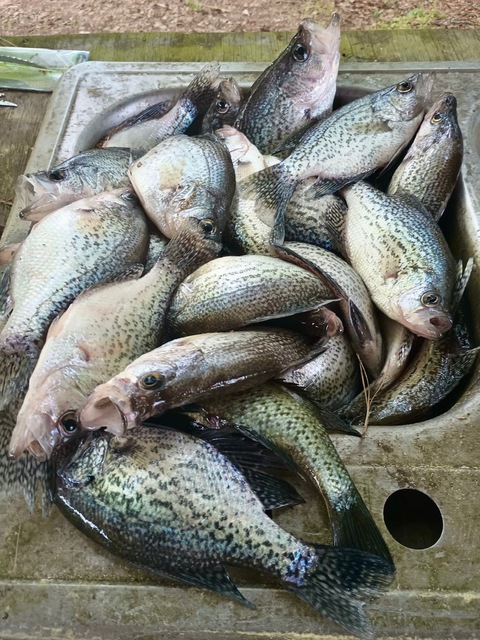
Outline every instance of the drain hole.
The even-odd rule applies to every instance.
[[[443,520],[440,510],[434,501],[426,494],[414,489],[401,489],[389,496],[384,505],[384,521],[387,528],[394,539],[404,546],[413,549],[425,549],[431,547],[440,539],[443,529]]]

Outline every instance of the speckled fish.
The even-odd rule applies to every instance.
[[[277,383],[268,382],[252,390],[199,400],[199,405],[213,421],[218,417],[236,426],[241,431],[289,459],[302,474],[310,479],[326,501],[335,545],[358,548],[378,555],[392,563],[392,558],[380,532],[340,458],[325,429],[325,421],[321,412],[310,402],[291,390],[283,387]]]
[[[317,177],[315,188],[318,195],[325,195],[338,190],[344,185],[364,177],[379,168],[386,167],[414,135],[422,119],[425,105],[430,93],[433,79],[430,75],[415,74],[402,82],[361,98],[337,110],[325,120],[310,127],[300,138],[293,152],[282,162],[253,175],[241,182],[244,200],[251,201],[250,208],[254,209],[259,220],[272,230],[272,243],[281,245],[284,235],[284,211],[298,183],[310,177]]]
[[[452,327],[451,303],[457,268],[447,244],[438,226],[431,216],[402,202],[397,198],[387,195],[364,182],[360,182],[345,188],[342,192],[349,208],[345,221],[346,249],[352,265],[362,278],[378,308],[389,317],[399,322],[416,334],[431,339],[437,339]]]
[[[131,186],[127,171],[135,156],[127,149],[94,149],[79,154],[45,171],[41,171],[20,176],[17,182],[16,189],[16,196],[29,201],[19,214],[22,219],[33,221],[38,221],[46,214],[77,200],[95,195],[102,192]]]
[[[191,403],[204,396],[217,395],[231,389],[249,389],[273,377],[290,366],[305,361],[323,349],[327,338],[312,345],[311,341],[296,333],[279,329],[264,329],[223,333],[219,332],[202,334],[179,338],[141,356],[107,382],[98,386],[88,398],[79,412],[79,420],[84,429],[96,429],[104,427],[120,436],[126,430],[140,425],[145,419],[162,413],[172,408]]]
[[[213,331],[226,331],[258,322],[287,316],[312,310],[325,304],[329,299],[329,290],[315,277],[302,268],[273,257],[256,255],[220,257],[198,269],[188,277],[179,287],[172,301],[168,314],[168,325],[173,334],[177,336]]]
[[[16,254],[10,274],[10,295],[13,309],[0,335],[0,370],[1,408],[5,406],[24,388],[36,362],[49,325],[82,291],[100,282],[115,278],[121,271],[144,260],[148,241],[146,218],[131,188],[101,194],[75,202],[48,215],[35,225]]]
[[[133,279],[97,287],[84,292],[50,327],[46,341],[31,377],[29,388],[17,420],[10,444],[10,456],[17,457],[26,449],[39,458],[48,458],[61,440],[79,432],[76,412],[96,386],[108,379],[140,355],[157,347],[162,342],[165,313],[174,290],[189,272],[216,255],[222,246],[210,220],[200,221],[190,219],[185,221],[180,232],[168,245],[154,268],[140,279],[138,270],[130,274]]]
[[[113,133],[108,133],[97,145],[104,147],[122,147],[145,153],[170,136],[185,133],[192,124],[206,112],[215,95],[219,71],[219,63],[213,62],[206,65],[193,79],[185,91],[172,108],[159,118],[155,115],[146,118],[144,113],[139,115],[137,119],[129,117],[124,126],[117,127]]]
[[[71,522],[90,537],[114,553],[157,574],[209,589],[251,606],[240,593],[227,572],[225,565],[238,565],[263,571],[318,611],[360,637],[373,638],[373,629],[363,609],[364,601],[377,595],[391,583],[394,573],[392,566],[379,558],[360,551],[303,543],[282,529],[264,513],[266,506],[256,495],[239,470],[211,444],[189,435],[168,431],[141,428],[125,439],[101,433],[86,441],[72,460],[60,469],[57,476],[56,503]]]
[[[202,122],[201,133],[212,133],[219,129],[225,125],[233,125],[241,105],[243,97],[242,92],[240,87],[234,78],[231,77],[220,82],[217,94],[204,117]]]
[[[315,402],[321,407],[334,410],[350,402],[360,390],[360,377],[358,359],[344,334],[339,334],[330,338],[324,351],[305,363],[291,367],[278,377],[282,381],[299,389],[306,397]]]
[[[324,29],[312,20],[302,20],[297,32],[287,47],[273,63],[261,74],[252,87],[250,95],[240,111],[235,125],[263,154],[274,153],[284,139],[331,113],[335,92],[339,61],[340,29],[340,19],[338,14],[334,13],[328,26]]]
[[[235,177],[230,155],[222,143],[214,136],[209,134],[195,138],[179,135],[168,138],[131,165],[129,173],[133,185],[148,215],[152,221],[167,238],[172,238],[183,218],[190,217],[215,219],[215,225],[221,231],[224,227],[235,188]]]
[[[404,159],[392,177],[387,194],[409,199],[411,203],[417,201],[438,221],[443,213],[457,181],[463,157],[463,138],[458,124],[456,111],[457,101],[453,94],[446,92],[434,104],[427,114],[415,138]]]
[[[277,249],[278,255],[285,259],[300,265],[319,277],[326,286],[330,289],[332,298],[338,299],[339,313],[354,350],[359,356],[368,373],[374,378],[379,375],[383,362],[383,341],[375,310],[368,291],[363,281],[353,268],[343,260],[329,251],[306,243],[288,242]]]

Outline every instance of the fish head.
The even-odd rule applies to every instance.
[[[169,408],[168,403],[171,393],[171,387],[177,376],[177,369],[174,362],[165,358],[160,361],[154,357],[155,351],[142,356],[129,365],[125,370],[104,384],[98,385],[86,400],[79,412],[79,420],[83,429],[94,430],[105,428],[105,430],[119,436],[124,435],[126,431],[140,425],[147,418],[160,413]]]
[[[423,115],[426,105],[429,100],[434,80],[434,73],[417,73],[402,81],[375,94],[373,108],[374,112],[381,112],[384,120],[394,122],[408,122],[419,118]]]
[[[215,100],[212,106],[215,116],[233,122],[238,112],[242,99],[242,93],[238,84],[233,77],[220,82],[218,92]]]
[[[411,149],[407,154],[406,158],[419,150],[423,152],[432,146],[446,139],[451,140],[458,153],[462,155],[463,151],[462,135],[458,125],[457,114],[457,102],[455,96],[449,92],[445,92],[432,106],[425,116]]]
[[[42,171],[35,173],[31,173],[24,175],[20,175],[16,182],[15,191],[22,208],[19,215],[21,219],[36,222],[43,218],[44,216],[58,208],[68,204],[75,200],[74,195],[70,198],[61,193],[59,186],[56,182],[49,179],[46,171]]]
[[[56,471],[63,489],[63,493],[73,490],[81,489],[90,484],[99,476],[103,473],[106,461],[110,441],[111,437],[103,432],[85,434],[76,446],[74,451],[71,451],[71,447],[67,444],[59,448],[55,459],[56,463]]]
[[[283,57],[286,64],[282,71],[283,79],[283,87],[292,86],[292,95],[298,95],[299,82],[302,89],[302,97],[295,98],[305,104],[305,108],[324,100],[331,103],[325,107],[325,112],[331,108],[336,87],[336,82],[340,57],[339,49],[340,41],[340,17],[337,13],[333,13],[329,24],[325,29],[311,19],[306,19],[301,22],[297,32],[286,49]]]
[[[397,305],[399,316],[399,321],[410,330],[417,335],[433,340],[439,339],[444,333],[451,329],[453,322],[451,314],[446,307],[442,296],[438,289],[433,285],[428,286],[423,285],[410,290],[405,293],[398,298]]]

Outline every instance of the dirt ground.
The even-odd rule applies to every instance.
[[[334,9],[341,15],[343,29],[435,28],[480,28],[480,8],[477,0],[341,0],[334,2],[327,0],[308,0],[304,2],[288,0],[240,0],[236,2],[217,0],[133,0],[120,2],[116,0],[76,0],[65,5],[54,0],[0,0],[1,30],[0,35],[7,39],[9,35],[38,35],[76,33],[174,31],[183,32],[268,31],[294,31],[299,21],[306,16],[325,23]]]

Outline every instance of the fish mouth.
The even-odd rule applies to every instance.
[[[415,334],[431,340],[436,340],[440,338],[448,331],[452,328],[453,324],[452,318],[449,314],[440,312],[433,315],[427,315],[420,310],[417,314],[411,314],[414,316],[405,318],[405,325]]]
[[[92,430],[104,429],[118,436],[124,435],[127,429],[131,429],[140,424],[140,420],[132,401],[133,389],[120,389],[116,386],[110,383],[105,383],[97,387],[87,399],[79,412],[79,420],[83,429]]]
[[[61,437],[55,422],[52,417],[45,413],[35,412],[27,417],[24,423],[21,418],[21,413],[19,413],[19,419],[13,431],[8,452],[9,458],[16,459],[24,452],[29,451],[38,461],[45,461],[51,458],[53,450],[61,443]]]
[[[310,19],[304,19],[300,24],[300,29],[304,31],[310,38],[310,46],[318,53],[326,53],[334,51],[338,46],[340,35],[340,15],[337,13],[333,13],[329,23],[326,28],[321,27],[318,23]]]
[[[58,187],[54,184],[48,183],[48,191],[44,185],[42,179],[32,174],[20,175],[15,186],[15,192],[23,206],[19,214],[20,219],[36,222],[40,220],[43,216],[59,207],[59,194]]]

